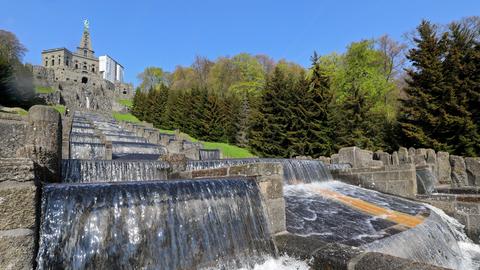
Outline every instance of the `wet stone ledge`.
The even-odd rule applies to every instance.
[[[313,236],[305,237],[288,233],[275,235],[274,240],[280,254],[286,254],[293,257],[308,261],[310,267],[314,270],[369,270],[373,269],[380,270],[389,270],[393,269],[406,270],[441,270],[445,268],[434,266],[428,264],[415,262],[410,260],[375,252],[367,252],[360,248],[348,246],[336,243],[326,243],[319,240]]]

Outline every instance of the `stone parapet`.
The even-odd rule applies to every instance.
[[[333,170],[332,173],[333,177],[349,183],[350,184],[357,185],[382,192],[412,198],[417,194],[417,187],[415,166],[412,164],[404,164],[397,166],[390,166],[355,168],[345,168],[338,170]]]

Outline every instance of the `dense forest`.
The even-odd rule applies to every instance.
[[[224,142],[250,148],[257,155],[267,157],[290,157],[300,155],[319,156],[332,154],[342,147],[355,145],[366,149],[391,151],[401,146],[426,147],[461,155],[480,156],[480,29],[479,18],[472,17],[445,26],[423,21],[409,37],[410,45],[399,43],[386,36],[373,40],[365,40],[351,43],[344,53],[336,53],[320,56],[314,53],[308,68],[283,60],[277,62],[265,55],[252,55],[243,53],[232,57],[223,57],[213,61],[198,56],[190,67],[178,67],[171,73],[164,72],[161,68],[149,67],[139,76],[142,82],[135,95],[132,110],[134,115],[163,129],[178,129],[202,140]]]

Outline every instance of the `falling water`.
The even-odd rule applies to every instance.
[[[62,176],[63,182],[77,183],[86,182],[108,182],[131,181],[163,180],[167,179],[167,174],[169,167],[169,163],[159,161],[137,160],[133,161],[115,160],[62,160]]]
[[[268,159],[252,158],[250,159],[224,159],[200,161],[189,161],[187,165],[187,169],[192,170],[199,170],[213,168],[218,168],[244,164],[261,163],[283,163],[284,179],[287,184],[310,183],[315,182],[332,180],[332,177],[329,171],[321,161],[315,160],[280,159]]]
[[[100,137],[91,134],[79,133],[71,133],[70,136],[70,142],[85,143],[101,143],[101,141]]]
[[[274,254],[274,247],[271,240],[260,195],[255,181],[243,178],[238,179],[167,181],[124,183],[78,184],[51,184],[45,186],[42,197],[42,218],[39,249],[37,260],[39,269],[198,269],[204,267],[216,267],[223,269],[249,268],[262,261],[265,256]]]
[[[417,169],[416,172],[416,177],[418,193],[421,194],[431,194],[434,190],[434,186],[436,182],[436,179],[430,168],[425,168],[421,169]]]
[[[104,159],[105,155],[105,145],[100,143],[84,143],[70,142],[70,158],[73,159]]]
[[[217,149],[200,149],[199,152],[200,160],[216,160],[220,159],[220,151]]]
[[[147,140],[144,138],[136,136],[122,135],[106,135],[106,140],[114,142],[126,142],[143,143],[147,143]]]
[[[159,159],[160,155],[164,155],[166,152],[165,148],[154,144],[144,143],[115,142],[112,142],[112,159],[131,159],[129,160],[137,159]]]
[[[381,241],[374,242],[364,246],[367,250],[379,252],[443,267],[461,270],[466,269],[480,269],[480,247],[476,245],[467,237],[463,231],[463,227],[459,222],[448,216],[441,210],[428,205],[431,210],[430,215],[423,223],[400,234],[394,235]]]
[[[441,210],[419,203],[397,197],[335,181],[329,182],[284,186],[284,191],[286,204],[287,230],[292,233],[308,236],[314,236],[318,239],[330,243],[334,242],[359,247],[368,251],[379,252],[416,261],[454,269],[480,269],[480,247],[472,243],[462,231],[462,226],[455,220],[445,215]],[[403,227],[383,215],[373,216],[348,205],[324,196],[322,190],[332,191],[338,194],[363,201],[374,205],[383,208],[387,215],[397,211],[414,217],[419,217],[422,222],[410,228]]]

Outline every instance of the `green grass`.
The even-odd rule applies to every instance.
[[[55,90],[50,87],[36,86],[35,87],[36,93],[41,94],[49,94],[55,92]]]
[[[131,108],[133,104],[133,101],[129,99],[119,99],[118,102],[122,105],[127,106],[125,107]]]
[[[140,122],[138,118],[137,118],[133,115],[129,113],[125,114],[114,112],[113,111],[112,116],[118,121],[124,121],[131,122],[135,123]]]
[[[28,114],[28,110],[27,112],[25,109],[17,107],[14,108],[14,109],[17,114],[24,116]]]
[[[159,129],[160,133],[167,134],[175,134],[175,131],[173,130],[169,130]]]
[[[65,106],[63,105],[58,104],[56,105],[49,105],[53,108],[56,109],[59,113],[63,115],[65,112]]]
[[[247,149],[225,143],[211,142],[202,142],[204,146],[205,149],[219,149],[223,153],[223,157],[234,158],[247,158],[254,157],[254,155],[247,150]]]
[[[222,153],[224,158],[245,158],[256,157],[246,149],[233,145],[225,143],[215,142],[209,142],[199,141],[198,139],[194,138],[188,134],[181,132],[180,137],[186,140],[193,142],[198,142],[202,143],[205,149],[219,149]],[[176,133],[172,130],[166,130],[160,129],[161,133],[173,134]]]

